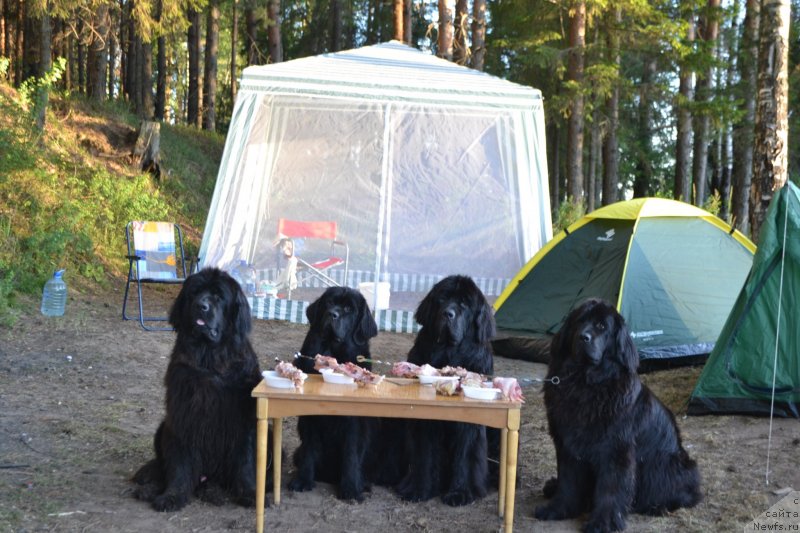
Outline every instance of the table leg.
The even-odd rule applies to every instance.
[[[264,529],[264,515],[265,493],[267,462],[267,447],[268,423],[267,419],[268,401],[266,398],[257,398],[257,439],[256,462],[256,529],[257,533],[263,533]]]
[[[509,411],[507,443],[506,484],[505,512],[504,517],[504,533],[512,533],[513,527],[517,464],[518,454],[520,415],[520,410]]]
[[[281,488],[282,453],[282,418],[275,418],[273,421],[273,480],[274,502],[276,505],[280,504]]]
[[[504,516],[506,492],[506,475],[508,432],[508,428],[503,428],[501,431],[500,456],[499,461],[499,476],[498,499],[498,514],[501,518]]]

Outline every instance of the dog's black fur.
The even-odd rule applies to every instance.
[[[303,416],[298,419],[298,432],[302,443],[293,455],[297,471],[288,486],[291,491],[307,491],[313,489],[316,480],[338,485],[338,497],[343,500],[364,501],[363,492],[368,489],[364,472],[365,455],[369,446],[375,421],[368,418],[356,417]],[[358,291],[344,287],[330,287],[307,308],[306,314],[309,322],[309,329],[300,351],[302,355],[313,358],[317,354],[335,357],[339,363],[350,362],[371,370],[371,362],[357,363],[358,354],[370,359],[369,340],[377,335],[377,326],[365,299]],[[296,362],[297,366],[308,373],[316,373],[313,360],[301,356]]]
[[[155,435],[154,443],[156,458],[141,467],[132,479],[141,486],[135,492],[136,496],[151,503],[158,511],[175,511],[185,506],[193,495],[220,494],[210,487],[220,488],[242,505],[253,505],[255,500],[255,401],[250,394],[261,378],[259,363],[248,337],[251,327],[250,307],[238,283],[222,270],[207,268],[187,278],[170,311],[169,320],[177,334],[164,380],[166,388],[166,414]]]
[[[552,340],[548,378],[559,377],[559,383],[546,382],[544,396],[550,433],[556,449],[557,478],[546,483],[544,493],[551,501],[535,510],[536,517],[542,520],[557,520],[576,517],[588,511],[590,517],[583,530],[591,533],[623,530],[628,512],[658,515],[682,507],[692,507],[701,500],[700,477],[696,464],[682,447],[680,433],[672,414],[639,379],[637,372],[639,358],[625,322],[613,306],[603,300],[589,299],[571,312],[561,330]]]
[[[424,501],[440,495],[445,503],[452,506],[466,505],[486,495],[491,483],[488,462],[487,428],[480,425],[452,422],[414,420],[408,422],[405,452],[408,463],[407,473],[397,486],[398,495],[406,501]],[[408,361],[420,365],[427,363],[435,367],[458,366],[486,375],[493,374],[493,358],[489,341],[495,335],[495,324],[491,307],[480,290],[470,278],[465,276],[450,276],[438,282],[420,303],[415,313],[415,319],[422,326],[408,355]],[[499,433],[494,429],[493,454],[499,455]]]

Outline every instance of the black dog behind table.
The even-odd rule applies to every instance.
[[[557,384],[547,380],[543,391],[550,433],[556,449],[557,477],[545,484],[544,493],[551,501],[535,510],[535,517],[544,520],[557,520],[576,517],[585,512],[591,513],[584,530],[594,532],[617,531],[625,528],[627,512],[658,515],[682,507],[692,507],[701,500],[700,477],[696,464],[682,447],[680,433],[672,414],[638,378],[638,354],[623,319],[611,304],[601,300],[590,298],[569,314],[562,329],[552,340],[548,379],[558,377]]]
[[[134,492],[137,497],[150,502],[158,511],[175,511],[185,506],[194,493],[211,501],[219,496],[217,488],[229,494],[241,505],[253,505],[255,501],[255,462],[256,404],[250,393],[261,379],[259,363],[248,337],[251,327],[250,307],[238,283],[222,270],[207,268],[188,277],[171,308],[169,320],[177,334],[164,380],[166,388],[166,414],[155,435],[154,444],[156,457],[139,469],[132,479],[141,486]]]
[[[487,427],[478,425],[458,422],[411,420],[406,423],[405,459],[409,466],[396,488],[400,497],[408,501],[424,501],[440,495],[445,503],[452,506],[466,505],[486,495],[491,483],[488,454],[491,447],[493,457],[499,456],[499,431],[490,427],[492,446],[487,445]],[[415,320],[422,326],[408,355],[408,361],[418,365],[429,364],[434,367],[457,366],[486,375],[493,374],[493,358],[489,342],[496,332],[492,310],[481,291],[469,277],[455,275],[444,278],[435,285],[419,305],[415,313]]]
[[[345,500],[363,501],[363,491],[368,488],[364,472],[364,463],[376,420],[362,417],[318,416],[301,416],[298,420],[298,431],[301,443],[294,455],[294,461],[297,471],[288,486],[291,491],[307,491],[313,489],[316,480],[338,485],[338,498]],[[360,355],[370,359],[369,340],[377,335],[377,326],[364,297],[358,291],[345,287],[330,287],[306,309],[306,313],[309,323],[309,329],[300,351],[303,356],[294,361],[299,368],[308,373],[315,373],[313,357],[318,354],[335,357],[339,363],[350,362],[371,370],[370,362],[360,363],[355,359]]]

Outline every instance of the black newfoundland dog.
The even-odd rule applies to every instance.
[[[343,500],[364,501],[363,491],[367,489],[364,473],[365,455],[370,444],[372,431],[375,421],[368,418],[329,416],[301,416],[298,420],[298,431],[301,443],[294,455],[294,461],[297,471],[288,486],[291,491],[307,491],[313,489],[316,480],[338,485],[338,497]],[[298,367],[308,373],[315,373],[313,357],[318,354],[335,357],[339,363],[351,362],[371,370],[371,363],[357,363],[358,354],[370,359],[369,340],[377,335],[377,326],[365,299],[358,291],[344,287],[330,287],[306,309],[306,313],[309,323],[309,329],[300,351],[303,356],[296,361]]]
[[[487,427],[468,423],[414,420],[408,422],[405,449],[408,465],[408,471],[397,486],[398,495],[406,501],[424,501],[440,495],[445,503],[452,506],[466,505],[486,495],[490,484],[487,437]],[[465,276],[449,276],[438,282],[420,303],[415,313],[415,319],[422,326],[408,355],[408,361],[418,365],[429,364],[437,368],[448,366],[459,366],[471,371],[489,375],[493,374],[493,358],[489,342],[495,333],[495,324],[491,307],[480,290],[470,278]],[[499,455],[499,432],[494,431],[497,438],[493,438],[493,456]]]
[[[155,435],[154,443],[156,458],[141,467],[132,479],[141,486],[134,492],[138,498],[148,501],[158,511],[174,511],[183,508],[194,494],[213,501],[224,493],[231,496],[241,505],[253,505],[255,500],[255,402],[250,393],[261,379],[259,364],[248,337],[251,327],[250,307],[238,283],[222,270],[207,268],[188,277],[171,308],[169,321],[177,333],[164,381],[166,388],[166,414]]]
[[[638,354],[623,319],[609,302],[591,298],[571,312],[562,328],[552,340],[548,379],[558,377],[558,383],[545,383],[544,396],[550,433],[556,449],[557,477],[545,484],[544,493],[551,501],[535,510],[535,516],[542,520],[558,520],[576,517],[589,511],[589,520],[583,529],[589,533],[624,530],[627,512],[658,515],[682,507],[692,507],[701,500],[700,477],[696,464],[682,447],[680,434],[673,415],[641,382],[637,374]]]

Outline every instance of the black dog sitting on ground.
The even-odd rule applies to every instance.
[[[298,470],[288,486],[291,491],[307,491],[313,489],[316,480],[338,485],[338,497],[343,500],[364,501],[363,491],[367,489],[364,473],[364,462],[375,421],[368,418],[328,416],[301,416],[298,420],[298,428],[301,444],[294,454],[294,462]],[[377,326],[365,299],[358,291],[344,287],[330,287],[307,308],[306,314],[309,322],[309,329],[301,349],[303,357],[297,358],[296,365],[307,373],[316,373],[312,358],[318,354],[335,357],[339,363],[351,362],[371,370],[371,363],[357,363],[358,354],[370,359],[369,340],[377,335]]]
[[[210,496],[217,493],[210,485],[226,492],[242,505],[253,505],[255,501],[255,402],[250,393],[261,379],[259,364],[248,337],[251,327],[250,307],[238,283],[222,270],[208,268],[188,277],[170,311],[169,321],[177,333],[164,381],[166,388],[166,414],[155,435],[154,444],[156,457],[139,469],[132,479],[141,486],[134,492],[137,497],[150,502],[158,511],[175,511],[185,506],[194,494]]]
[[[628,512],[657,515],[683,507],[692,507],[701,500],[700,477],[696,464],[684,450],[674,416],[638,378],[638,354],[623,319],[611,304],[592,298],[571,312],[561,330],[552,340],[548,378],[559,377],[558,384],[547,382],[543,391],[550,433],[556,449],[557,478],[546,483],[544,493],[553,501],[536,509],[535,516],[542,520],[557,520],[576,517],[585,512],[591,513],[585,531],[602,532],[623,530]]]
[[[485,496],[491,483],[488,462],[487,427],[479,425],[455,422],[413,420],[408,422],[405,449],[408,471],[397,486],[398,495],[406,501],[424,501],[439,495],[446,504],[453,506],[465,505]],[[438,282],[420,303],[415,313],[415,319],[422,326],[408,355],[408,361],[418,365],[429,364],[437,368],[457,366],[486,375],[493,374],[493,358],[489,342],[496,332],[492,310],[481,291],[468,276],[450,276]],[[493,430],[492,454],[499,455],[499,432]]]

